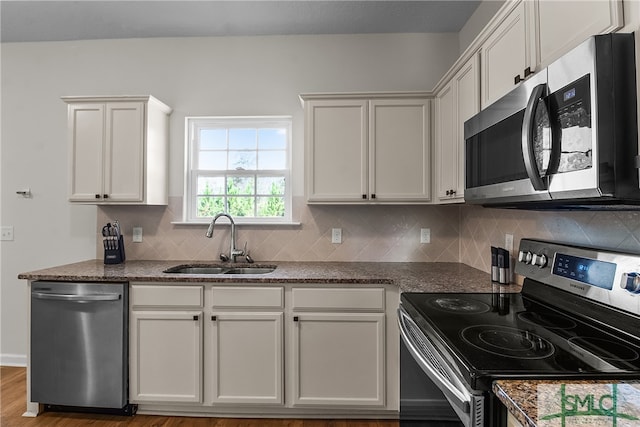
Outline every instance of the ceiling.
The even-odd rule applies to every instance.
[[[64,1],[0,0],[0,41],[5,42],[24,42],[127,38],[270,35],[396,33],[458,32],[478,6],[481,0],[429,0],[395,1],[369,0],[359,1],[337,0],[294,0],[282,1],[260,0],[256,1],[234,0],[165,1],[145,0],[129,1],[99,0]]]

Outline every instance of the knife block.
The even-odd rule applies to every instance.
[[[103,239],[104,249],[104,264],[117,264],[125,262],[125,253],[123,236],[119,235],[116,239],[111,239],[107,237]]]

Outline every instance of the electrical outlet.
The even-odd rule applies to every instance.
[[[431,243],[430,242],[430,229],[428,228],[421,228],[420,231],[420,243],[425,244]]]
[[[139,243],[143,241],[143,231],[142,227],[133,227],[132,240],[132,242]]]
[[[511,234],[505,234],[505,249],[510,252],[514,251],[513,250],[513,235]]]
[[[333,228],[332,231],[332,243],[336,244],[340,244],[342,241],[342,229],[340,228]]]
[[[13,241],[14,239],[14,227],[12,226],[3,226],[1,227],[0,240],[3,241]]]

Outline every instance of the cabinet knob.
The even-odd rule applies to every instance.
[[[366,194],[362,194],[362,199],[367,199],[367,198]]]
[[[294,316],[293,319],[294,322],[298,322],[299,321],[299,317],[298,316]]]
[[[516,75],[514,78],[514,84],[518,84],[519,83],[523,80],[520,75]]]
[[[195,321],[199,320],[199,316],[198,315],[194,315],[193,318],[194,322]]]
[[[102,198],[101,197],[100,194],[95,194],[95,198],[98,199]]]
[[[217,320],[217,316],[213,315],[212,317],[211,315],[211,321],[215,321]]]
[[[108,194],[104,194],[103,197],[104,199],[108,199],[109,197],[109,195]]]
[[[532,72],[531,67],[527,67],[524,71],[524,78],[526,78],[531,75],[533,74],[533,70]]]
[[[372,199],[375,199],[376,197],[375,193],[374,195],[373,193],[371,196]]]
[[[452,190],[454,189],[450,190],[450,195],[455,195],[456,194],[456,190]]]

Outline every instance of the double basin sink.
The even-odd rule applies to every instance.
[[[264,274],[272,272],[276,269],[276,266],[266,266],[262,265],[256,266],[244,266],[240,267],[228,266],[222,266],[218,265],[180,265],[169,268],[163,271],[164,273],[183,274],[210,275],[219,275],[234,274],[239,275],[260,274]]]

